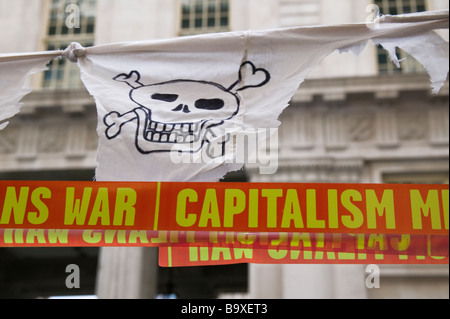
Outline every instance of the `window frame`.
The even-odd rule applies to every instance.
[[[179,35],[182,36],[199,34],[204,33],[225,32],[230,31],[230,12],[231,1],[227,0],[179,0],[179,7],[180,12],[179,23]],[[214,4],[214,10],[211,10],[211,5]],[[222,7],[226,2],[225,9]]]
[[[425,70],[421,64],[413,57],[400,49],[397,49],[397,55],[399,60],[403,60],[399,68],[391,61],[387,52],[381,46],[377,46],[376,53],[378,73],[391,75],[397,73],[424,73]],[[380,8],[380,14],[389,14],[394,15],[425,11],[427,10],[427,0],[375,0],[372,2]],[[407,6],[411,10],[404,10]],[[395,8],[395,11],[390,9]],[[391,5],[395,3],[395,6]]]
[[[53,50],[64,49],[72,42],[77,42],[84,46],[93,46],[95,41],[96,19],[95,14],[97,11],[97,0],[47,0],[45,5],[44,26],[42,33],[42,42],[43,50]],[[41,89],[58,89],[79,88],[83,87],[78,67],[74,64],[69,62],[64,59],[57,59],[50,62],[47,71],[43,72],[40,82]],[[80,6],[80,28],[67,28],[65,24],[70,12],[66,12],[66,9],[69,4],[76,4]],[[89,14],[82,14],[87,10],[83,10],[83,4],[87,4],[89,9],[94,10]],[[51,32],[53,26],[55,31]]]

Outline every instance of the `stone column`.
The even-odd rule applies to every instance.
[[[365,286],[365,265],[323,265],[319,264],[305,265],[300,264],[268,265],[251,264],[249,267],[249,298],[256,299],[356,299],[368,298],[368,292]]]
[[[281,298],[282,294],[283,285],[282,284],[282,269],[280,265],[268,265],[250,264],[249,267],[249,282],[248,282],[250,298],[255,299],[276,299]]]
[[[265,265],[251,264],[249,268],[249,297],[257,299],[290,299],[367,298],[367,290],[365,286],[365,265],[290,264],[282,265]],[[345,130],[345,122],[341,111],[342,107],[336,105],[330,108],[322,108],[308,117],[312,123],[307,123],[312,127],[317,127],[314,135],[306,137],[296,137],[298,142],[307,138],[310,145],[314,146],[309,152],[309,158],[301,157],[295,160],[280,158],[280,166],[277,174],[264,176],[264,182],[302,181],[315,182],[325,182],[338,181],[343,183],[348,182],[360,182],[362,177],[363,160],[352,158],[345,159],[343,155],[349,144],[348,137]],[[250,169],[249,176],[252,182],[259,181],[260,176]],[[340,155],[341,159],[335,159],[328,157],[330,152]],[[296,177],[296,172],[303,173],[306,175]],[[306,134],[306,130],[300,131],[296,134]],[[289,154],[294,158],[295,153]],[[284,145],[282,140],[279,145]],[[300,151],[298,155],[304,155]],[[292,114],[288,115],[293,118]]]
[[[150,299],[155,297],[157,293],[158,252],[157,248],[149,247],[103,247],[100,251],[96,292],[99,299]]]

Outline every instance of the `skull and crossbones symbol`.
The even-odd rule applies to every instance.
[[[141,83],[141,74],[137,71],[132,71],[128,74],[120,74],[113,80],[126,83],[131,89],[128,97],[139,106],[128,112],[121,114],[115,111],[110,112],[104,117],[103,121],[106,126],[105,135],[109,141],[119,136],[124,125],[135,122],[136,128],[135,144],[138,151],[143,154],[148,154],[158,152],[170,152],[174,150],[174,145],[189,145],[188,151],[192,153],[198,151],[215,136],[212,129],[223,124],[234,117],[239,113],[240,106],[239,91],[263,86],[270,81],[270,74],[266,69],[256,68],[252,62],[246,61],[240,67],[238,80],[227,88],[215,82],[181,79],[147,85]]]

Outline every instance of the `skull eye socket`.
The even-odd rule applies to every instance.
[[[162,94],[156,93],[158,94],[153,94],[151,97],[152,99],[161,101],[170,103],[171,102],[175,102],[178,98],[179,96],[175,94]]]
[[[218,110],[224,107],[225,104],[223,100],[219,99],[200,99],[195,102],[195,107],[199,109],[206,110]]]

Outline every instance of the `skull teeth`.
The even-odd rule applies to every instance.
[[[148,141],[160,143],[193,143],[199,141],[201,134],[201,122],[193,123],[187,123],[167,124],[150,121],[146,131],[146,138]]]

